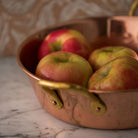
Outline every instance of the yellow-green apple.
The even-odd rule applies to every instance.
[[[60,51],[56,52],[54,52],[42,58],[39,62],[36,68],[36,75],[41,78],[44,79],[53,81],[62,82],[72,83],[87,87],[88,83],[88,81],[93,72],[93,71],[88,61],[82,57],[76,54],[68,52]]]
[[[71,29],[60,29],[52,32],[47,35],[40,46],[38,52],[38,60],[39,60],[45,56],[53,52],[58,51],[64,51],[74,53],[79,55],[87,59],[88,59],[90,52],[90,46],[86,39],[84,35],[79,32],[79,31]]]
[[[138,89],[138,61],[135,59],[131,57],[119,57],[111,61],[104,65],[93,74],[89,80],[88,84],[88,88],[92,90],[121,90],[134,89]]]
[[[121,46],[109,46],[105,47],[99,48],[93,51],[90,55],[88,60],[91,65],[95,71],[96,70],[99,69],[99,68],[111,60],[112,60],[118,57],[123,56],[128,56],[132,57],[136,59],[138,59],[138,57],[137,53],[133,50],[129,48]]]

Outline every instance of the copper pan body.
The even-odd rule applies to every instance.
[[[34,34],[25,40],[21,45],[18,51],[17,55],[17,59],[19,64],[23,71],[27,74],[32,86],[39,101],[45,110],[49,112],[49,113],[57,118],[69,123],[80,126],[92,128],[105,129],[119,129],[138,128],[138,89],[133,90],[121,91],[91,91],[96,97],[102,101],[105,107],[105,112],[99,115],[91,112],[90,104],[91,100],[82,94],[78,93],[75,89],[63,89],[57,88],[58,93],[58,97],[62,100],[63,106],[62,108],[58,109],[53,106],[49,99],[50,97],[48,93],[42,91],[38,84],[39,78],[34,74],[36,66],[38,62],[36,57],[38,48],[46,35],[50,32],[57,29],[66,28],[76,29],[77,30],[84,34],[87,39],[91,45],[92,49],[93,50],[99,47],[110,45],[114,46],[121,45],[132,48],[138,53],[138,17],[120,16],[113,17],[97,17],[77,20],[65,22],[61,24],[44,29]]]

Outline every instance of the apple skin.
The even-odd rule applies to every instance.
[[[134,58],[138,60],[138,56],[136,52],[133,50],[129,48],[121,46],[108,46],[106,47],[100,48],[93,51],[90,55],[88,60],[89,62],[95,71],[96,70],[100,68],[100,67],[109,62],[109,61],[121,56],[129,56]]]
[[[120,57],[111,61],[104,65],[93,74],[89,80],[88,85],[88,89],[93,90],[121,90],[134,89],[138,89],[138,61],[135,59],[131,57]]]
[[[42,59],[45,56],[53,52],[60,51],[64,51],[74,53],[79,55],[85,58],[86,59],[88,59],[90,52],[90,46],[85,37],[79,32],[75,30],[71,29],[58,29],[60,30],[56,30],[47,35],[40,46],[38,52],[38,60]]]
[[[50,54],[41,59],[38,64],[36,68],[36,75],[41,78],[44,79],[59,82],[64,82],[76,84],[86,87],[87,87],[88,83],[88,81],[93,72],[93,71],[88,61],[82,57],[73,53],[61,51],[59,51]]]

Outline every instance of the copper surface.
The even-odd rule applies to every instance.
[[[98,115],[91,112],[90,103],[90,99],[82,94],[76,92],[76,90],[68,89],[58,89],[58,97],[63,101],[63,106],[61,109],[57,109],[53,106],[51,102],[49,102],[50,96],[49,94],[42,91],[41,87],[39,87],[38,82],[41,80],[34,74],[36,66],[38,62],[36,57],[38,48],[46,35],[51,31],[63,28],[70,28],[78,30],[86,37],[88,41],[91,45],[91,51],[99,47],[111,45],[114,46],[120,45],[132,48],[138,53],[138,17],[120,16],[113,17],[93,17],[85,19],[79,20],[71,21],[47,28],[36,33],[25,40],[21,45],[18,51],[17,55],[17,59],[19,64],[23,71],[27,74],[31,84],[34,89],[35,93],[44,109],[54,116],[66,122],[80,126],[92,128],[107,129],[119,129],[138,128],[138,89],[133,90],[121,91],[88,91],[92,93],[99,99],[103,102],[106,107],[106,111],[102,115]],[[99,110],[97,107],[97,112]]]

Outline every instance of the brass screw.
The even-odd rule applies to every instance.
[[[100,107],[96,107],[96,112],[98,112],[102,109]]]
[[[55,105],[57,105],[57,102],[54,100],[52,100],[52,104]]]

